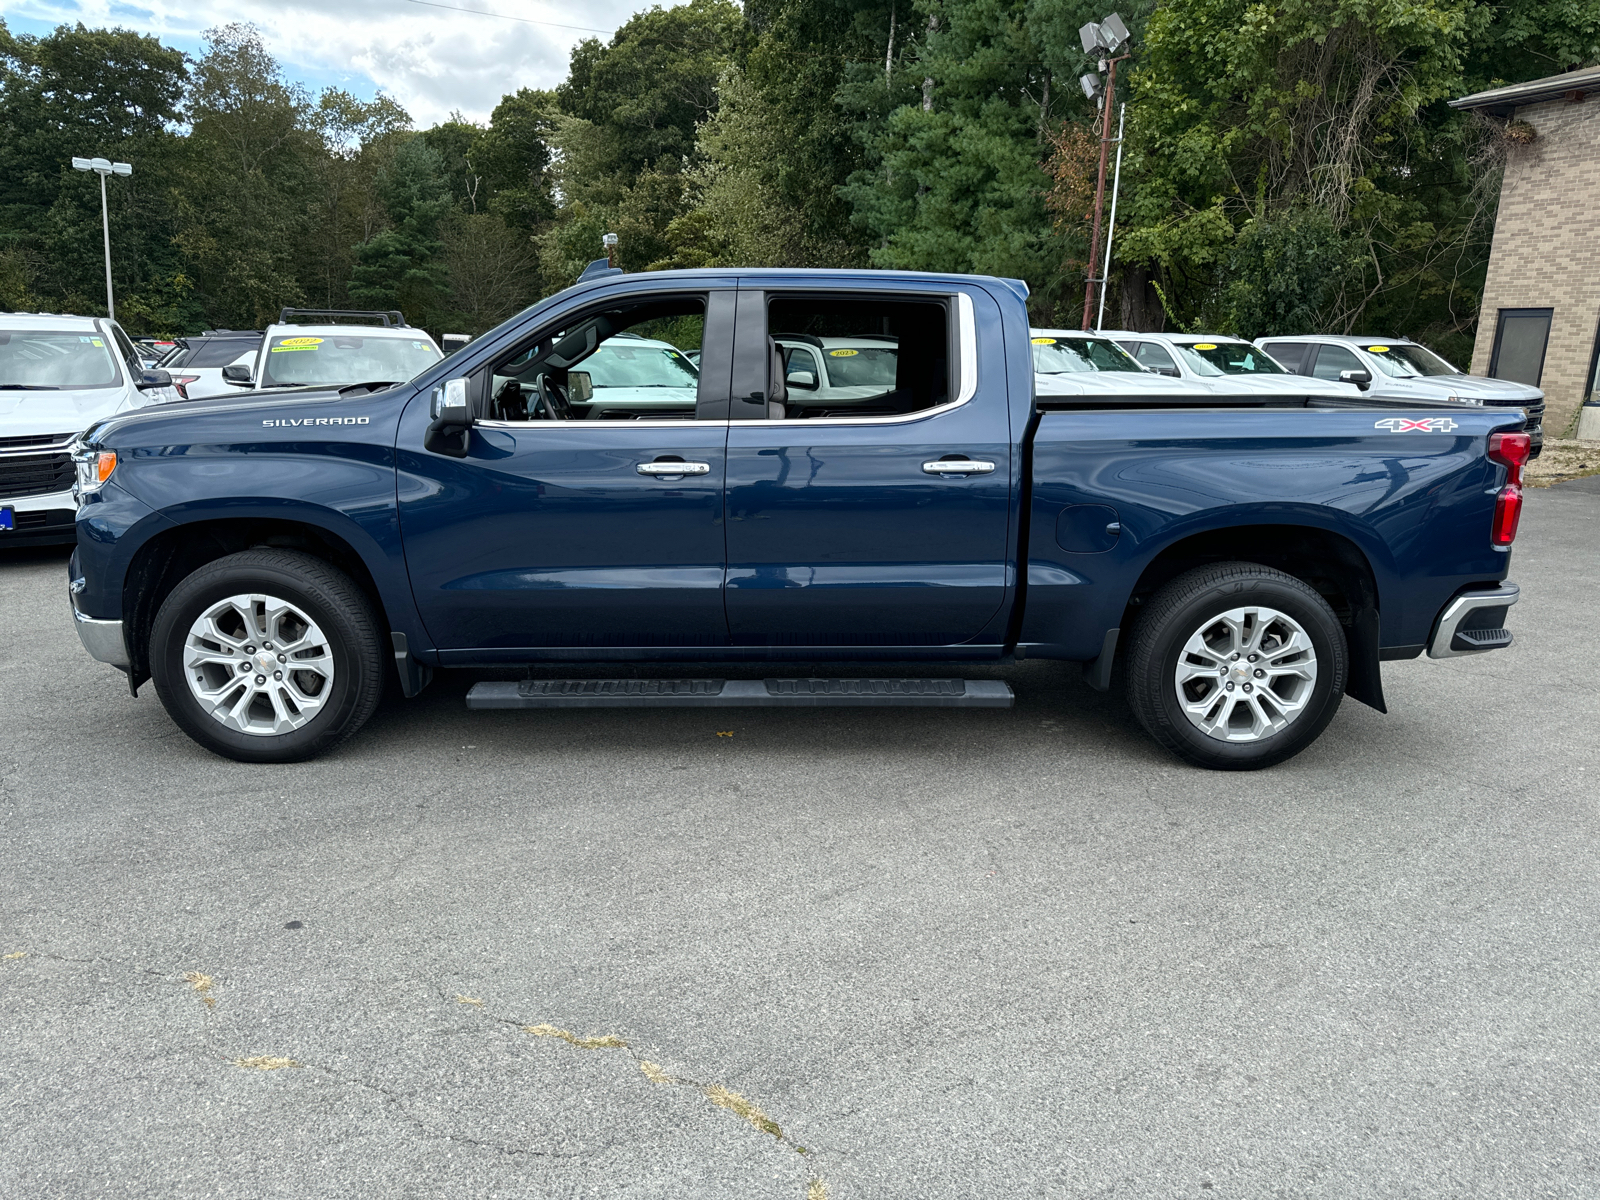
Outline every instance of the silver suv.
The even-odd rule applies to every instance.
[[[1543,436],[1544,393],[1540,389],[1506,380],[1466,375],[1422,345],[1405,338],[1358,337],[1345,334],[1260,338],[1254,343],[1292,372],[1313,378],[1354,383],[1365,394],[1376,399],[1442,401],[1474,406],[1517,407],[1525,410],[1533,457],[1541,453]]]

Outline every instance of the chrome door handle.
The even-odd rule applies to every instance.
[[[706,475],[710,473],[710,465],[706,463],[692,462],[653,461],[637,464],[636,471],[642,475],[659,477],[663,476]]]
[[[986,474],[995,471],[995,463],[977,460],[939,460],[926,462],[921,467],[925,473],[936,475],[955,474]]]

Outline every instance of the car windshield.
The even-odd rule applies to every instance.
[[[698,380],[696,369],[680,351],[669,346],[647,342],[630,343],[629,339],[616,339],[605,343],[575,368],[580,371],[588,371],[593,388],[697,388]]]
[[[1206,376],[1257,374],[1285,374],[1285,370],[1254,345],[1240,342],[1170,343],[1197,375]]]
[[[898,348],[837,347],[825,350],[829,385],[835,387],[869,387],[891,390],[896,387]]]
[[[326,333],[318,335],[284,335],[272,337],[259,386],[328,385],[335,386],[378,381],[405,382],[438,361],[443,356],[431,341],[416,337]]]
[[[1374,358],[1381,370],[1391,377],[1409,378],[1458,374],[1453,367],[1424,347],[1414,344],[1394,345],[1381,343],[1360,346],[1363,350]]]
[[[41,330],[0,330],[0,389],[11,390],[101,389],[119,386],[120,376],[110,346],[100,334]]]
[[[1121,372],[1144,373],[1144,368],[1116,343],[1108,339],[1096,338],[1059,338],[1047,336],[1034,336],[1032,342],[1035,371],[1044,374],[1061,374],[1095,372]]]

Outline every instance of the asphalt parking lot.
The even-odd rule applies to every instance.
[[[0,558],[0,1193],[20,1197],[726,1197],[730,1200],[963,1197],[1592,1197],[1600,1188],[1600,906],[1600,646],[1593,617],[1600,574],[1600,480],[1531,492],[1512,576],[1523,588],[1513,650],[1479,659],[1389,664],[1387,717],[1350,701],[1311,751],[1268,773],[1222,776],[1181,766],[1145,739],[1123,704],[1085,689],[1070,668],[1036,661],[1002,669],[1021,697],[1013,711],[466,712],[461,699],[473,676],[442,677],[416,702],[390,701],[356,741],[310,765],[253,768],[210,757],[78,646],[64,600],[64,551]]]

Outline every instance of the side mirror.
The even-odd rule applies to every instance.
[[[424,438],[424,448],[433,453],[460,458],[466,457],[473,420],[468,399],[468,382],[465,377],[448,380],[433,390],[430,402],[431,421]]]
[[[1340,371],[1339,378],[1341,382],[1352,384],[1364,390],[1371,384],[1372,378],[1371,373],[1364,369]]]
[[[592,401],[594,393],[591,374],[587,371],[573,371],[568,373],[568,390],[570,403],[586,404]]]
[[[1158,375],[1174,378],[1181,378],[1181,373],[1178,368],[1171,366],[1153,368]]]
[[[172,387],[173,383],[170,373],[163,369],[145,368],[134,381],[134,385],[137,390],[144,391]]]
[[[223,366],[221,373],[223,381],[231,385],[247,387],[252,386],[251,370],[249,366],[240,364]]]
[[[802,390],[818,390],[819,384],[815,372],[807,370],[795,370],[787,373],[785,377],[786,387]]]

